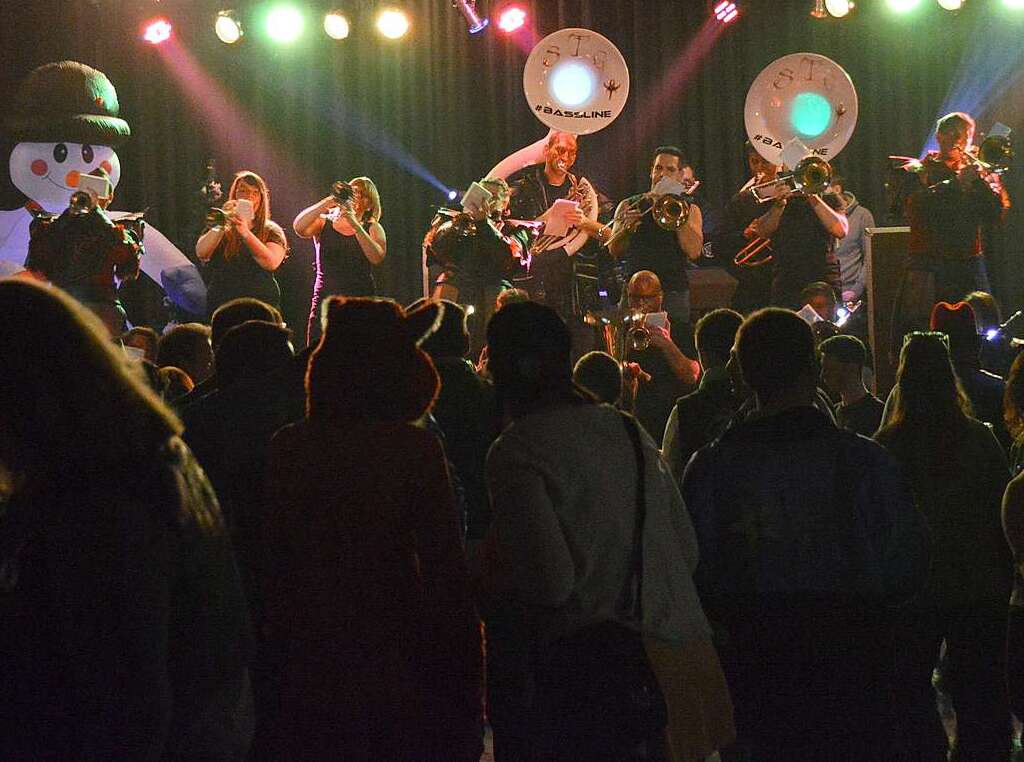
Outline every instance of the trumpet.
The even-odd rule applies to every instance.
[[[212,207],[207,212],[205,216],[205,225],[207,229],[215,231],[223,231],[228,225],[228,213],[225,209],[218,207]]]
[[[351,184],[343,180],[339,180],[332,183],[331,195],[336,202],[340,205],[350,202],[354,196],[354,190]]]
[[[811,195],[822,193],[831,182],[832,172],[830,164],[819,157],[811,155],[800,160],[792,171],[780,174],[776,179],[767,182],[756,184],[749,189],[756,200],[762,203],[773,200],[778,197],[777,189],[785,188],[789,191],[804,195]]]
[[[638,311],[633,311],[623,319],[627,327],[627,340],[631,349],[636,352],[642,352],[649,348],[651,341],[651,333],[650,329],[646,324],[646,314]]]

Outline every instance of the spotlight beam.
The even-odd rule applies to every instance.
[[[282,154],[257,124],[257,120],[241,104],[235,95],[202,67],[192,55],[174,39],[158,48],[161,59],[184,96],[197,124],[202,125],[219,158],[223,162],[238,169],[249,167],[256,168],[270,183],[279,197],[297,201],[314,197],[323,190],[311,188],[294,162]]]

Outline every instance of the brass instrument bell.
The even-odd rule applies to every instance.
[[[219,231],[225,229],[228,224],[227,212],[223,208],[213,207],[208,210],[205,217],[205,225],[210,230]]]

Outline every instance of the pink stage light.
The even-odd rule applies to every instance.
[[[510,34],[520,29],[525,25],[527,18],[527,14],[524,8],[517,5],[511,5],[502,10],[499,16],[498,27],[504,32]]]
[[[724,25],[732,22],[738,17],[739,13],[737,5],[729,0],[723,0],[714,7],[713,13],[717,21]]]
[[[173,27],[167,19],[163,18],[157,18],[146,23],[144,27],[143,39],[153,45],[158,45],[167,41],[171,36]]]

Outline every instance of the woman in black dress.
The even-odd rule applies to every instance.
[[[372,296],[376,293],[372,268],[384,260],[387,246],[385,231],[379,222],[382,212],[378,191],[374,183],[367,177],[358,177],[350,180],[351,198],[341,203],[331,194],[298,214],[293,223],[293,231],[302,238],[314,238],[316,277],[307,329],[307,342],[313,344],[320,339],[321,329],[319,306],[329,295]]]
[[[280,310],[280,289],[273,273],[287,256],[288,245],[283,229],[270,219],[270,196],[268,187],[261,177],[249,170],[237,173],[229,191],[228,200],[224,205],[227,221],[226,225],[206,231],[198,240],[196,246],[197,257],[207,265],[207,312],[210,316],[222,304],[240,297],[254,297]],[[252,219],[238,213],[240,199],[250,201],[253,210]]]

